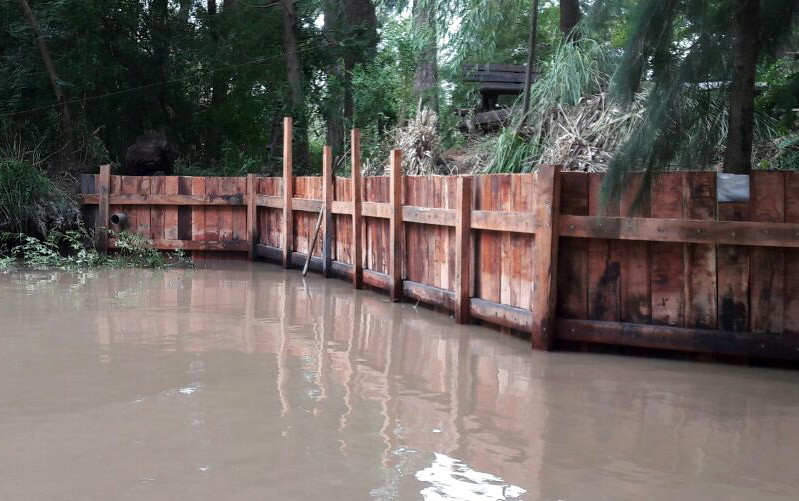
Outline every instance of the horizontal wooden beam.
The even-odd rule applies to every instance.
[[[364,201],[362,204],[362,217],[370,217],[386,219],[390,219],[390,204],[386,203],[371,202]]]
[[[522,331],[529,332],[533,324],[533,316],[531,311],[529,310],[497,303],[478,298],[470,298],[469,309],[470,316],[486,322]]]
[[[260,195],[256,195],[256,205],[260,207],[278,208],[283,209],[283,200],[281,196]]]
[[[150,240],[150,246],[155,249],[162,250],[208,251],[238,251],[247,252],[249,249],[249,242],[243,240],[229,241],[201,241],[183,240],[161,239]],[[109,239],[109,248],[115,249],[119,248],[118,239]]]
[[[233,206],[246,205],[245,194],[223,195],[191,195],[169,194],[112,194],[108,196],[109,200],[109,205],[171,205],[194,206]],[[89,205],[99,203],[99,195],[95,194],[83,195],[83,203]]]
[[[454,209],[432,208],[413,206],[403,206],[402,211],[402,223],[414,223],[454,227],[456,216]]]
[[[535,213],[517,212],[487,211],[483,210],[471,210],[471,229],[476,230],[487,230],[533,234],[535,231]]]
[[[389,288],[389,276],[386,274],[367,269],[363,269],[363,283],[369,286],[377,289],[386,290]],[[345,279],[350,280],[352,279],[353,265],[339,261],[334,260],[331,264],[331,268],[334,274]]]
[[[680,351],[775,359],[799,360],[799,337],[780,334],[768,334],[660,326],[624,323],[568,319],[558,318],[557,323],[557,338],[572,341],[598,343]]]
[[[331,209],[333,214],[352,215],[353,202],[349,201],[333,201],[331,205]]]
[[[590,238],[695,243],[740,245],[778,247],[799,247],[799,224],[731,221],[695,220],[648,218],[629,218],[563,215],[560,219],[560,236]]]
[[[322,200],[307,199],[299,198],[292,198],[292,211],[300,211],[318,213],[322,208],[323,204]]]
[[[257,256],[267,260],[273,261],[278,263],[282,263],[283,256],[281,248],[269,246],[262,244],[255,244],[255,253]]]
[[[454,292],[420,283],[407,280],[403,280],[402,284],[403,288],[403,295],[408,298],[414,299],[426,304],[443,308],[449,311],[454,311],[455,297]]]

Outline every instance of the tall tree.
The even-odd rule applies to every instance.
[[[633,169],[645,169],[648,174],[671,165],[706,167],[719,160],[713,153],[723,147],[725,172],[748,173],[751,168],[752,143],[755,135],[754,91],[757,63],[775,57],[776,47],[791,34],[798,21],[799,4],[779,0],[722,0],[711,2],[700,0],[644,0],[636,5],[630,14],[632,25],[621,62],[613,80],[614,95],[623,102],[629,102],[640,89],[645,76],[650,79],[645,120],[623,147],[613,157],[603,186],[606,197],[618,197],[624,182],[623,172]],[[727,137],[719,135],[724,128],[708,118],[724,116],[728,113]],[[649,187],[644,183],[642,194]]]
[[[61,86],[61,81],[57,73],[46,42],[42,35],[35,16],[27,1],[28,0],[19,0],[20,5],[27,22],[36,39],[40,54],[52,86],[56,101],[59,105],[64,137],[66,141],[63,151],[67,161],[71,160],[73,144],[73,136],[72,123],[67,102]]]
[[[751,171],[751,164],[753,135],[755,78],[759,47],[758,37],[760,0],[736,0],[734,5],[733,24],[735,37],[734,46],[732,79],[730,93],[730,105],[727,146],[724,158],[724,167],[727,172],[743,174]]]
[[[346,126],[356,126],[353,122],[353,103],[352,72],[357,64],[368,64],[375,58],[377,46],[377,20],[374,3],[370,0],[324,0],[322,3],[324,15],[323,36],[327,54],[327,96],[324,113],[327,126],[327,143],[332,147],[334,156],[338,156],[343,152]]]
[[[295,121],[295,139],[293,143],[295,147],[294,158],[297,164],[305,168],[310,167],[310,156],[308,140],[308,125],[304,97],[303,84],[304,80],[301,55],[299,49],[299,20],[294,0],[280,0],[283,12],[283,36],[286,64],[286,72],[289,89],[290,105],[290,112]]]
[[[559,0],[560,14],[560,20],[559,24],[562,35],[566,39],[576,38],[578,34],[575,29],[582,17],[579,0]]]
[[[414,74],[413,87],[414,94],[420,107],[427,107],[437,112],[439,103],[438,96],[439,87],[438,76],[437,13],[435,0],[414,0],[412,10],[413,24],[416,35],[422,37]]]

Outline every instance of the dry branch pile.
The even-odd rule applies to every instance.
[[[632,133],[642,122],[645,110],[644,95],[639,95],[631,106],[622,109],[612,104],[606,92],[581,99],[577,105],[572,107],[554,106],[539,123],[534,125],[542,129],[542,149],[540,162],[564,165],[565,170],[592,172],[605,171],[613,153],[630,137]]]

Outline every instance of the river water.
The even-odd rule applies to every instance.
[[[0,274],[0,500],[180,500],[390,500],[799,500],[799,373],[789,371],[591,354],[531,352],[528,343],[479,326],[457,326],[449,317],[407,304],[394,305],[371,291],[355,291],[344,281],[307,277],[268,264],[218,263],[206,269],[157,271],[128,269],[79,272],[14,271]]]

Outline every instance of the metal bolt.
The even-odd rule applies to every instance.
[[[733,232],[732,231],[731,236],[735,237],[737,235],[735,234],[737,233]]]
[[[575,228],[574,225],[569,225],[568,229],[571,231],[574,231]]]

